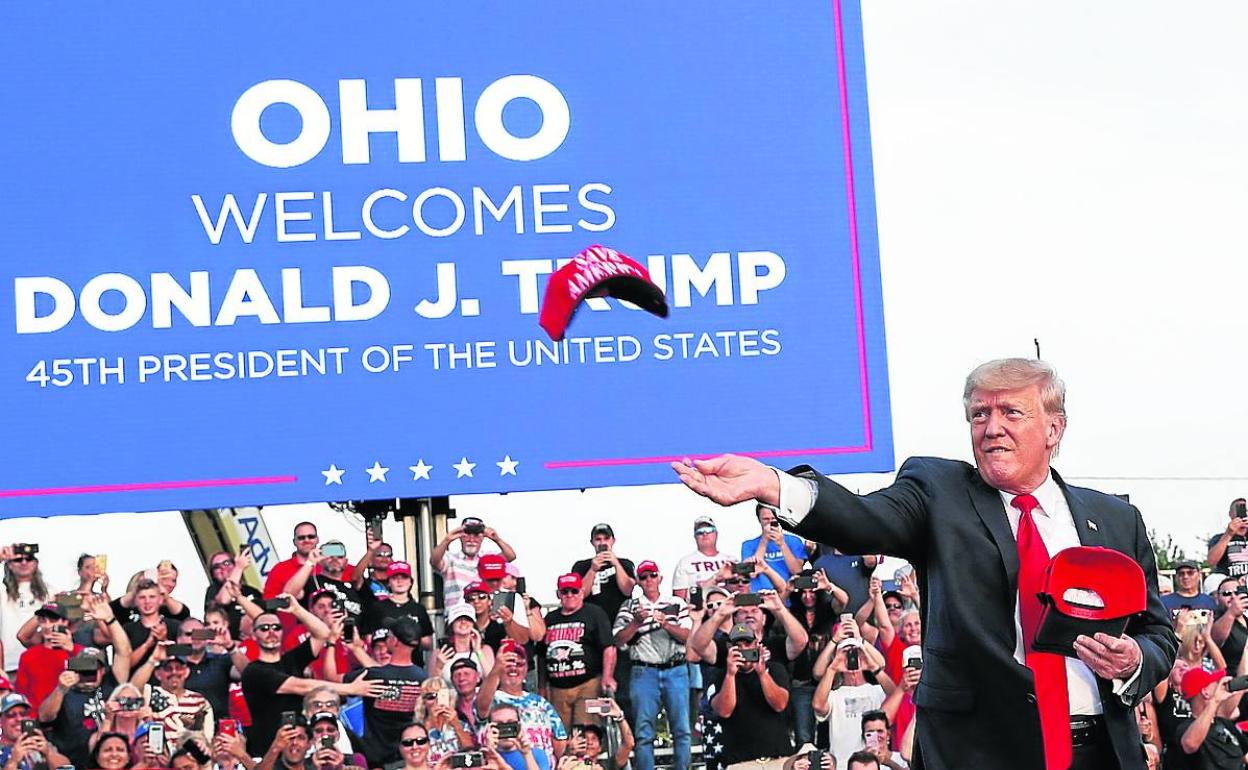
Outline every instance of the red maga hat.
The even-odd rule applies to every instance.
[[[1099,631],[1116,637],[1123,633],[1131,616],[1145,611],[1147,603],[1147,589],[1143,571],[1135,560],[1116,550],[1100,547],[1081,546],[1060,551],[1050,562],[1039,598],[1044,605],[1037,634],[1032,646],[1033,650],[1060,654],[1074,657],[1073,642],[1078,635],[1092,636]]]
[[[478,562],[478,575],[483,580],[502,579],[506,574],[506,570],[507,562],[503,554],[491,553],[480,555]]]
[[[539,323],[555,342],[563,339],[566,329],[582,300],[588,297],[610,296],[630,302],[659,317],[667,317],[669,311],[663,292],[652,280],[647,269],[635,260],[613,249],[599,245],[593,245],[575,256],[570,262],[553,273],[548,283],[539,319]]]

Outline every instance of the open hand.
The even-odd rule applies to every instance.
[[[693,491],[723,506],[754,499],[775,506],[779,501],[779,480],[774,471],[755,459],[733,455],[724,455],[704,460],[692,460],[687,458],[682,462],[673,462],[671,466],[682,482]]]

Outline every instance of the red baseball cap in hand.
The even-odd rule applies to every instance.
[[[547,288],[538,322],[556,342],[563,338],[567,327],[580,304],[587,297],[610,296],[630,302],[659,317],[668,317],[668,307],[662,291],[653,282],[647,269],[630,257],[605,246],[594,245],[579,253],[567,264],[551,275]]]

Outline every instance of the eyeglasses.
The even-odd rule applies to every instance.
[[[229,567],[233,566],[235,562],[231,559],[226,559],[215,562],[211,565],[212,569],[223,567]]]
[[[1219,595],[1228,597],[1230,596],[1234,596],[1236,592],[1234,591],[1221,591]]]
[[[706,603],[706,608],[712,612],[718,609],[725,602],[721,602],[709,603],[711,602]]]
[[[490,598],[489,594],[476,593],[466,596],[468,601],[474,601],[487,600]]]
[[[293,538],[298,541],[309,540],[316,540],[319,536],[316,534],[305,534],[301,535],[297,535]]]
[[[706,535],[713,534],[717,532],[717,528],[712,527],[710,528],[700,528],[695,530],[695,535],[701,536]]]
[[[377,551],[374,556],[389,558],[393,557],[393,553],[389,551]]]
[[[580,589],[569,588],[559,589],[559,595],[562,596],[575,595],[580,593]]]
[[[751,582],[747,579],[741,578],[734,578],[724,581],[728,584],[737,585],[745,585]]]
[[[893,603],[886,603],[885,607],[889,610],[898,610],[902,609],[902,605]]]
[[[10,561],[15,562],[32,562],[37,561],[36,557],[25,555],[21,555],[19,556],[15,556],[10,559]]]
[[[426,736],[419,738],[400,739],[400,745],[406,748],[410,748],[417,745],[427,745],[431,740]]]
[[[29,717],[31,713],[29,709],[11,709],[3,715],[6,718],[11,718],[24,719]]]
[[[280,631],[282,628],[281,624],[267,623],[265,624],[259,624],[254,627],[254,630],[260,632],[271,632]]]
[[[336,700],[314,700],[310,702],[312,706],[319,709],[331,709],[339,707],[339,702]]]
[[[659,576],[657,572],[646,572],[644,573],[639,573],[638,578],[642,580],[654,579]]]

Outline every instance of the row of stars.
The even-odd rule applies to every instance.
[[[332,464],[328,468],[319,472],[325,477],[325,485],[342,485],[342,478],[347,471]],[[369,484],[387,481],[386,474],[392,469],[381,465],[379,461],[375,461],[372,467],[363,469],[369,475]],[[456,471],[456,478],[475,478],[474,473],[477,463],[470,462],[465,455],[460,462],[451,465]],[[413,473],[412,480],[429,480],[434,466],[428,464],[421,458],[416,464],[407,468]],[[494,463],[500,469],[500,476],[517,476],[518,461],[512,459],[508,453],[501,461]]]

